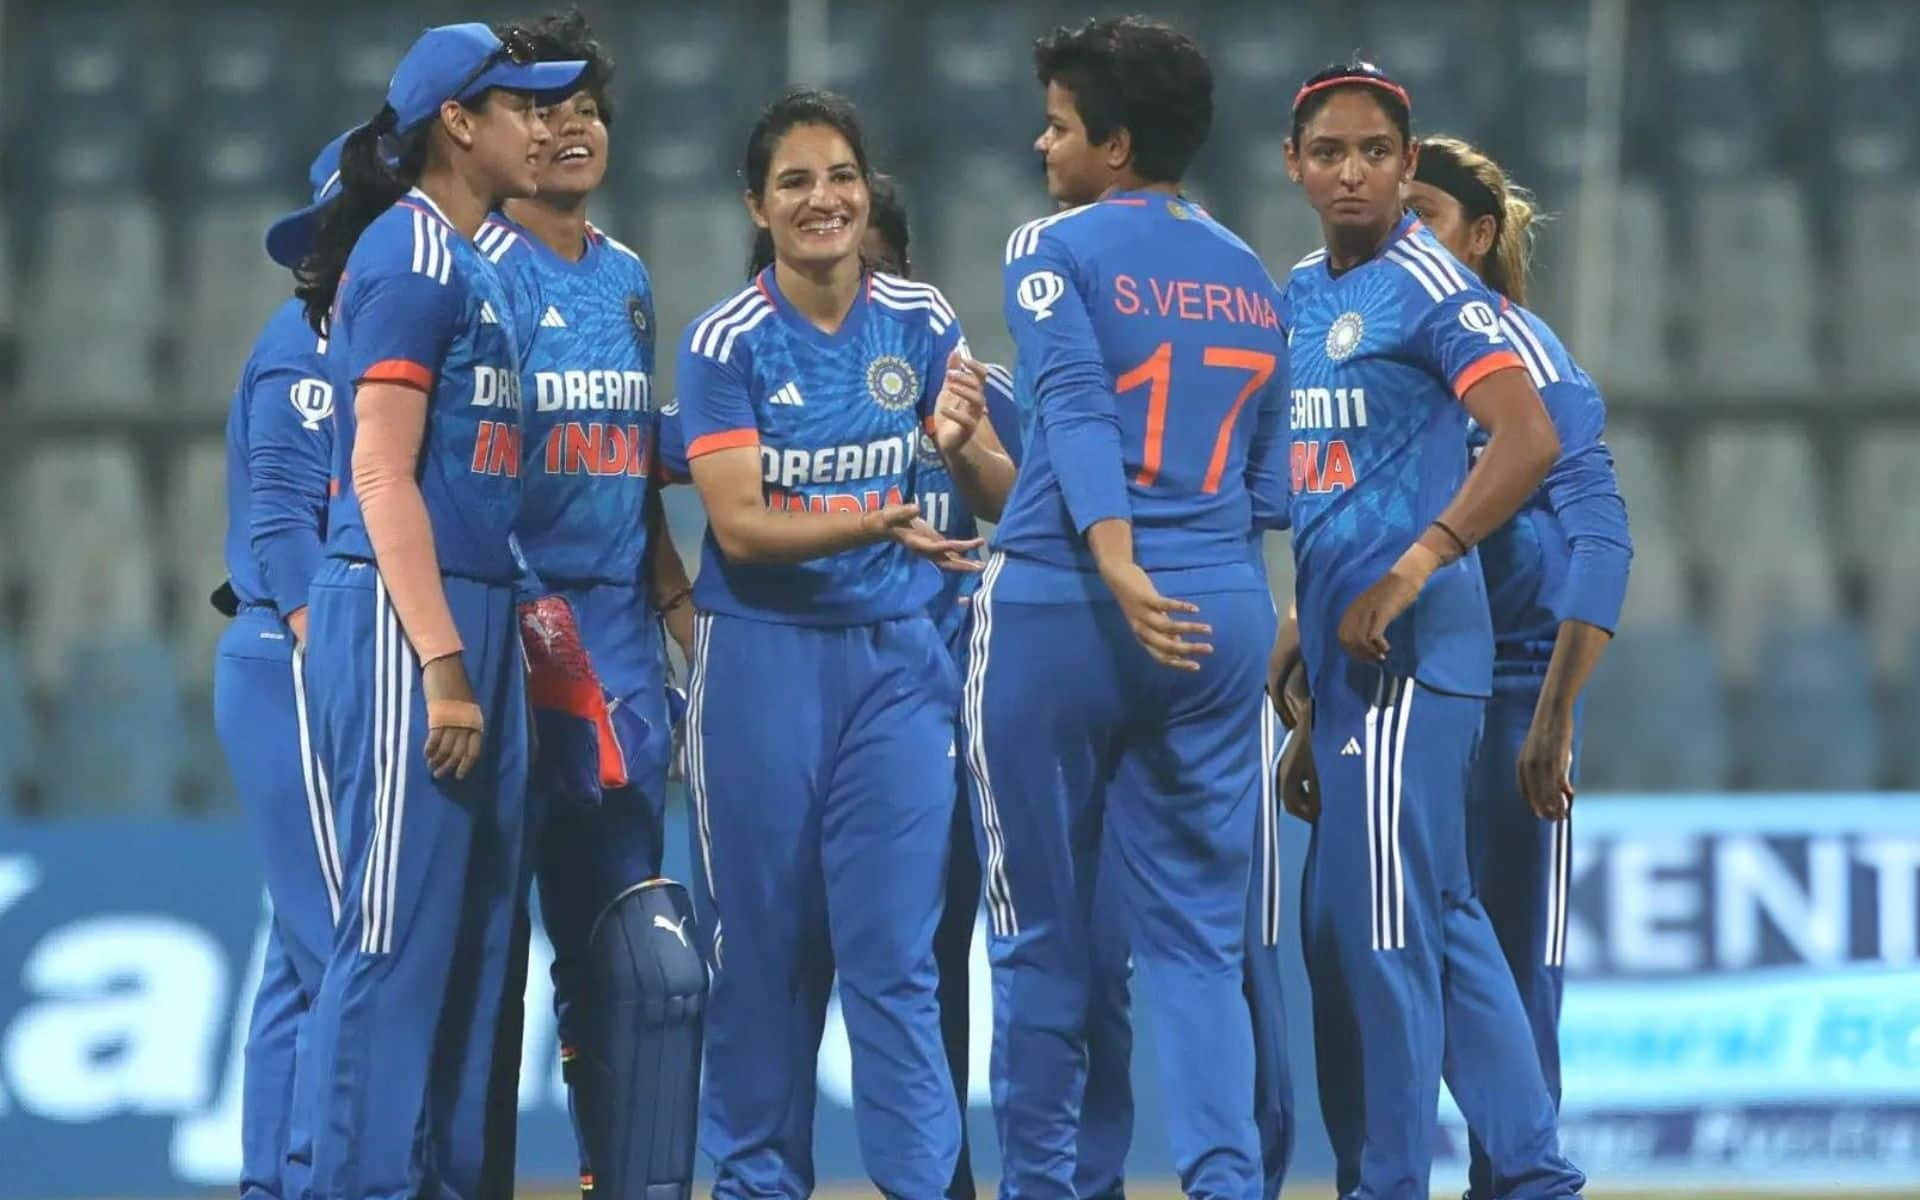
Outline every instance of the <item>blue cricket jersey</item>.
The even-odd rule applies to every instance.
[[[519,542],[533,571],[546,582],[634,584],[640,580],[647,550],[646,497],[654,475],[657,419],[652,396],[655,325],[650,279],[638,255],[590,226],[582,259],[569,262],[508,217],[494,213],[475,236],[474,245],[499,273],[514,311],[525,405]]]
[[[1013,387],[1020,419],[1021,467],[993,543],[1007,557],[995,593],[1008,600],[1041,602],[1082,597],[1095,567],[1084,532],[1101,519],[1132,521],[1135,559],[1167,589],[1197,592],[1267,587],[1246,553],[1250,533],[1285,520],[1284,405],[1288,372],[1280,293],[1254,252],[1192,202],[1154,192],[1121,193],[1029,223],[1013,233],[1004,256],[1004,313],[1019,353]]]
[[[512,583],[519,572],[509,540],[520,508],[521,406],[519,363],[508,295],[495,270],[424,194],[415,188],[367,227],[349,257],[331,324],[330,372],[337,396],[333,486],[327,552],[338,557],[373,559],[353,485],[351,463],[357,425],[353,399],[360,383],[396,383],[421,389],[428,395],[428,413],[418,472],[441,572],[489,582]]]
[[[1573,618],[1612,632],[1617,626],[1625,596],[1632,549],[1627,513],[1604,436],[1606,413],[1600,392],[1548,325],[1533,313],[1502,299],[1500,325],[1532,377],[1558,432],[1562,453],[1542,485],[1510,522],[1483,541],[1478,548],[1489,597],[1495,646],[1495,675],[1542,673],[1549,661],[1561,621]],[[1475,459],[1489,436],[1478,425],[1470,425],[1470,443]]]
[[[683,338],[678,360],[677,417],[688,461],[721,449],[752,446],[760,453],[765,500],[770,507],[818,512],[871,510],[921,494],[916,480],[924,458],[921,439],[945,375],[947,357],[962,341],[961,325],[937,288],[881,274],[869,274],[838,331],[828,335],[798,314],[781,294],[771,266],[741,291],[696,319]],[[862,624],[925,612],[941,587],[936,567],[889,541],[798,564],[749,564],[728,562],[709,528],[694,596],[699,609],[776,622],[815,625]]]
[[[270,605],[283,616],[307,605],[308,586],[321,560],[326,528],[335,398],[325,362],[326,339],[317,337],[306,321],[301,301],[289,299],[274,312],[256,341],[235,390],[226,425],[228,521],[224,554],[232,587],[243,605]]]
[[[1524,366],[1497,319],[1497,299],[1410,215],[1401,221],[1376,257],[1334,276],[1322,249],[1294,267],[1285,296],[1291,322],[1290,482],[1296,591],[1303,650],[1315,690],[1346,657],[1337,640],[1338,623],[1353,599],[1382,576],[1441,512],[1465,480],[1468,416],[1458,399],[1489,373]],[[1485,583],[1477,556],[1471,553],[1435,572],[1412,607],[1388,628],[1388,671],[1445,692],[1486,697],[1491,687],[1492,637]]]

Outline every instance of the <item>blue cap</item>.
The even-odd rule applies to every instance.
[[[539,62],[517,65],[502,53],[504,43],[486,23],[472,22],[431,28],[422,33],[399,62],[390,83],[385,102],[397,113],[396,132],[405,132],[433,116],[447,100],[467,100],[491,88],[530,92],[549,102],[567,98],[588,66],[584,60]],[[491,57],[498,60],[480,71]]]
[[[312,189],[312,203],[276,220],[266,234],[266,247],[269,257],[282,266],[293,268],[311,252],[318,227],[320,210],[340,192],[340,161],[342,148],[352,130],[335,137],[323,148],[310,166],[309,178]]]

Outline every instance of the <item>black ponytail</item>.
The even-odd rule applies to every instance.
[[[384,106],[374,119],[351,133],[341,147],[339,194],[322,209],[312,252],[296,267],[296,295],[303,303],[308,324],[323,337],[348,258],[363,231],[417,182],[424,167],[431,123],[426,121],[400,138],[398,163],[390,167],[380,151],[381,140],[392,133],[398,121],[394,108]]]

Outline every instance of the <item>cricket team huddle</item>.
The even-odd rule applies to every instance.
[[[773,99],[748,132],[740,174],[753,244],[746,277],[672,282],[719,298],[684,330],[659,330],[644,262],[588,219],[613,149],[612,63],[577,10],[515,25],[429,28],[401,58],[379,112],[320,151],[310,204],[273,224],[265,248],[296,282],[255,343],[228,416],[229,517],[215,724],[260,841],[275,919],[247,1036],[242,1191],[251,1200],[511,1197],[530,924],[544,923],[583,1195],[641,1200],[691,1196],[698,1148],[725,1200],[812,1193],[816,1058],[835,987],[850,1041],[854,1114],[866,1171],[884,1196],[968,1200],[968,957],[983,908],[993,991],[991,1086],[1003,1197],[1121,1197],[1133,1124],[1131,989],[1150,998],[1171,1163],[1187,1196],[1270,1200],[1281,1193],[1295,1132],[1278,950],[1282,920],[1301,922],[1321,1107],[1343,1197],[1427,1197],[1443,1079],[1470,1126],[1470,1198],[1578,1197],[1586,1181],[1559,1149],[1559,1035],[1580,691],[1618,623],[1632,549],[1594,384],[1525,301],[1533,205],[1488,155],[1456,137],[1413,137],[1413,97],[1381,67],[1355,59],[1306,79],[1284,113],[1286,172],[1319,216],[1324,244],[1295,263],[1265,262],[1180,187],[1213,122],[1213,73],[1192,38],[1147,18],[1097,19],[1035,40],[1037,152],[1054,204],[998,244],[1012,364],[977,361],[948,300],[913,274],[909,213],[844,97],[802,88]],[[708,528],[692,573],[666,533],[661,489],[693,487]],[[669,768],[691,796],[688,881],[662,878]],[[1267,530],[1289,532],[1296,586],[1274,596],[1261,552]],[[1282,813],[1313,824],[1304,877],[1283,878]],[[674,396],[655,393],[661,334],[676,348]]]

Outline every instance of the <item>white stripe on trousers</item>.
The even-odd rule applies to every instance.
[[[362,953],[389,954],[393,947],[399,853],[404,815],[413,666],[412,656],[386,592],[383,580],[375,576],[374,649],[375,658],[373,727],[375,772],[374,821],[362,891]]]
[[[994,935],[1005,937],[1017,934],[1019,927],[1005,862],[1005,843],[989,772],[983,727],[984,695],[992,622],[991,592],[1004,564],[1004,554],[992,553],[971,603],[973,622],[970,638],[968,673],[963,695],[964,719],[967,737],[967,764],[975,782],[987,855],[985,867],[985,893]]]
[[[1260,750],[1260,807],[1258,824],[1260,844],[1260,885],[1262,889],[1262,945],[1272,947],[1278,944],[1281,906],[1278,790],[1275,785],[1277,717],[1267,696],[1262,692],[1258,700],[1261,710],[1259,734]]]
[[[1571,856],[1571,815],[1553,823],[1553,840],[1548,902],[1548,914],[1544,962],[1548,967],[1565,967]]]
[[[1411,681],[1382,675],[1376,687],[1375,701],[1367,710],[1365,725],[1366,820],[1368,841],[1372,948],[1376,950],[1402,949],[1406,945],[1404,879],[1399,833],[1403,779],[1402,763],[1413,689]]]
[[[704,714],[709,667],[708,662],[713,616],[707,612],[695,615],[694,656],[689,666],[688,703],[685,740],[687,786],[694,803],[696,827],[701,852],[707,896],[714,915],[712,945],[713,969],[718,970],[722,964],[723,932],[718,906],[711,845],[710,811],[705,772],[704,735]]]
[[[291,658],[300,759],[311,828],[320,869],[328,900],[331,920],[337,924],[340,914],[342,882],[342,872],[324,766],[314,756],[309,727],[309,718],[304,676],[304,648],[296,645]]]

